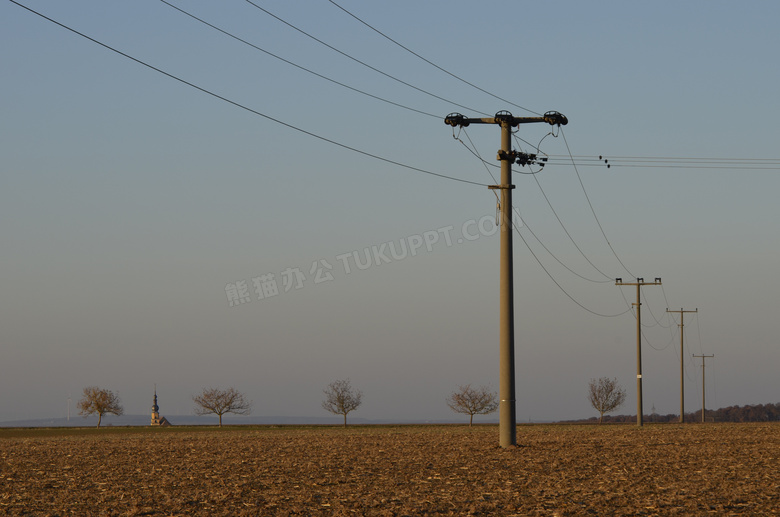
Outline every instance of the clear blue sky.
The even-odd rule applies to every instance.
[[[374,3],[340,0],[341,6],[430,61],[514,105],[481,92],[424,62],[375,33],[326,0],[255,2],[301,30],[401,81],[393,80],[330,50],[244,1],[173,3],[251,44],[341,83],[404,106],[399,108],[317,77],[214,30],[158,1],[119,2],[27,0],[23,4],[130,56],[261,114],[228,103],[106,49],[6,1],[0,2],[0,239],[0,421],[63,416],[87,384],[119,391],[127,413],[148,413],[155,382],[163,415],[192,413],[191,396],[207,386],[234,386],[254,401],[254,415],[323,416],[321,389],[330,381],[347,377],[364,392],[364,405],[354,416],[403,420],[454,418],[443,399],[460,383],[498,385],[498,236],[490,230],[496,199],[486,187],[432,176],[350,150],[343,146],[438,174],[489,185],[499,143],[498,127],[472,126],[459,136],[488,162],[484,166],[442,122],[450,111],[474,117],[507,109],[520,117],[557,109],[570,119],[563,132],[542,140],[541,151],[558,158],[537,175],[515,174],[519,231],[550,275],[515,235],[517,411],[519,421],[588,417],[585,387],[593,377],[617,377],[629,393],[621,413],[635,413],[635,320],[629,309],[635,291],[614,286],[614,277],[663,277],[663,287],[645,287],[643,367],[645,412],[676,413],[679,407],[679,330],[665,308],[700,310],[686,317],[686,409],[700,408],[701,370],[690,354],[715,354],[707,366],[707,407],[779,402],[777,316],[780,170],[777,2],[523,2],[405,1]],[[521,125],[515,147],[531,152],[550,126]],[[620,157],[676,158],[657,167],[620,167]],[[279,293],[254,289],[272,274]],[[557,258],[588,281],[570,273],[540,246],[529,228]],[[617,165],[608,169],[584,158],[600,155]],[[244,281],[244,303],[230,303]]]

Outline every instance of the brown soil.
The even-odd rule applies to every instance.
[[[357,515],[380,516],[457,515],[767,515],[780,514],[780,424],[717,424],[713,425],[519,426],[517,449],[499,449],[497,426],[463,427],[429,426],[278,428],[268,427],[66,430],[0,430],[0,514],[13,515]]]

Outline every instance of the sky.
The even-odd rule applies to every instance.
[[[705,392],[707,408],[780,402],[779,349],[775,329],[778,290],[780,157],[776,121],[780,116],[778,2],[657,2],[395,1],[368,4],[354,0],[184,2],[148,0],[131,2],[23,0],[19,3],[83,35],[79,35],[9,1],[0,2],[0,236],[0,421],[63,417],[91,384],[119,393],[127,414],[149,413],[156,384],[162,415],[193,414],[192,396],[207,387],[235,387],[253,401],[254,416],[324,416],[322,389],[333,380],[348,378],[365,396],[356,417],[398,421],[458,419],[444,403],[449,392],[466,383],[498,389],[499,246],[494,192],[500,131],[495,125],[472,125],[462,131],[443,124],[449,112],[485,118],[503,110],[526,118],[557,110],[570,121],[563,129],[535,122],[518,126],[513,148],[550,157],[546,168],[514,168],[515,357],[518,422],[594,417],[585,395],[591,378],[616,377],[629,396],[618,414],[636,414],[636,288],[615,286],[614,278],[663,282],[642,289],[644,413],[679,413],[680,315],[664,311],[686,309],[683,354],[686,412],[702,407],[701,355],[707,355]]]

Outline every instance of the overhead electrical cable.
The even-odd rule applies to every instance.
[[[486,187],[489,185],[430,171],[406,164],[365,151],[356,148],[325,137],[283,121],[258,111],[199,86],[145,62],[97,40],[24,5],[14,0],[8,0],[12,3],[48,21],[109,50],[172,79],[204,93],[239,108],[291,129],[328,143],[377,160],[411,170],[440,178],[478,186]]]
[[[466,137],[469,141],[471,147],[461,140],[459,136],[454,134],[454,127],[453,130],[453,137],[457,140],[473,155],[481,162],[486,169],[486,171],[493,181],[494,183],[496,182],[495,178],[488,168],[487,161],[482,158],[477,149],[475,144],[471,139],[467,131],[463,127],[459,127],[459,134],[462,132]],[[500,199],[498,195],[492,188],[491,191],[494,195],[498,204],[500,204]]]
[[[567,297],[581,308],[592,314],[603,317],[615,317],[620,316],[631,310],[630,307],[625,311],[617,314],[605,314],[594,311],[588,308],[578,301],[562,287],[562,286],[552,275],[534,252],[517,227],[513,225],[514,229],[538,264],[555,284]],[[575,275],[584,278],[567,266],[554,255],[535,234],[527,224],[524,225],[544,249],[561,265]],[[495,184],[497,181],[487,166],[486,162],[479,154],[474,145],[474,150],[469,149],[485,166],[486,171],[490,176]],[[518,210],[513,206],[513,213],[520,217]],[[468,148],[465,143],[453,134],[453,137],[460,141],[464,146]],[[473,146],[473,143],[465,130],[463,131]]]
[[[575,163],[580,166],[601,167],[646,168],[706,169],[745,170],[780,170],[780,159],[736,158],[672,157],[637,157],[627,156],[553,155],[549,155],[549,162],[555,164],[562,164]]]
[[[588,258],[572,236],[564,224],[541,185],[535,173],[533,175],[534,179],[539,189],[553,214],[561,227],[571,242],[577,250],[592,267],[607,280],[600,280],[586,279],[595,283],[604,283],[612,281],[612,278],[607,275],[602,271]],[[534,147],[538,152],[541,152],[538,145]]]
[[[685,361],[685,365],[684,369],[686,377],[691,381],[695,380],[689,373],[688,369],[691,367],[695,368],[695,364],[693,364],[693,355],[689,355],[687,361]],[[685,338],[685,342],[689,342],[688,337],[688,331],[686,327],[684,327]]]
[[[703,349],[701,338],[700,324],[699,321],[698,313],[696,313],[697,330],[700,352],[702,355],[704,354]]]
[[[523,224],[537,241],[551,257],[572,274],[584,280],[596,283],[601,283],[604,281],[593,280],[578,273],[568,266],[552,252],[536,234],[524,219]],[[486,160],[483,159],[479,153],[465,128],[461,128],[462,133],[465,134],[472,147],[471,149],[458,136],[452,135],[481,162],[492,179],[494,183],[497,183],[496,178],[488,168]],[[511,207],[517,218],[522,219],[520,214],[516,207]],[[498,204],[500,204],[500,200],[498,195],[495,190],[491,190],[496,198]]]
[[[641,290],[642,297],[645,301],[645,305],[648,311],[655,322],[654,324],[647,324],[643,323],[643,327],[644,326],[648,328],[658,325],[664,328],[667,328],[667,326],[663,325],[659,320],[654,314],[651,307],[650,308],[650,303],[644,290]]]
[[[635,276],[625,265],[612,246],[598,218],[585,188],[578,170],[571,153],[569,145],[562,127],[561,126],[560,132],[570,157],[577,177],[592,213],[597,224],[608,246],[617,260],[626,272],[628,272],[630,276],[635,277]]]
[[[356,20],[381,36],[423,61],[457,80],[462,82],[496,99],[536,115],[542,116],[542,114],[519,105],[492,93],[464,79],[440,66],[395,40],[363,20],[334,1],[329,0],[329,2]]]
[[[564,224],[541,185],[535,172],[532,175],[539,189],[553,214],[561,227],[573,245],[582,256],[597,272],[603,276],[606,280],[596,280],[582,277],[589,281],[596,283],[605,283],[613,281],[613,278],[607,275],[602,271],[588,258],[572,236]],[[537,145],[533,146],[538,153],[543,153],[540,148],[541,142]],[[542,140],[553,133],[548,133]],[[519,140],[514,134],[515,140]]]
[[[623,290],[624,289],[619,289],[619,291],[623,300],[625,304],[629,309],[629,311],[632,311],[632,313],[635,319],[636,319],[636,315],[637,314],[633,313],[633,303],[628,301]]]
[[[486,116],[490,116],[490,114],[460,104],[413,85],[381,70],[352,56],[321,40],[269,11],[250,0],[244,0],[248,3],[256,8],[298,32],[326,47],[355,62],[376,72],[388,78],[422,93],[442,101]]]
[[[612,314],[605,314],[596,312],[586,307],[567,292],[545,267],[537,256],[533,251],[519,230],[515,228],[516,232],[528,249],[531,254],[547,275],[567,297],[581,308],[592,314],[603,317],[615,317],[620,316],[631,310],[629,309],[620,313]]]
[[[392,105],[398,107],[434,118],[440,119],[440,115],[433,114],[395,102],[348,85],[307,68],[293,62],[258,46],[202,19],[179,7],[165,0],[159,0],[164,4],[223,34],[287,64],[320,78],[342,87],[369,97]]]
[[[661,289],[664,299],[666,303],[666,307],[669,308],[670,306],[667,296],[664,288],[662,283],[661,285]],[[668,316],[669,314],[675,324],[676,322],[671,315],[672,313],[667,313]]]
[[[641,334],[646,344],[656,351],[663,351],[675,342],[674,339],[670,339],[670,341],[664,346],[659,348],[659,347],[654,346],[650,340],[647,337],[644,332],[645,331],[641,331]]]
[[[563,223],[543,189],[536,175],[532,175],[539,189],[553,214],[563,230],[573,245],[582,256],[597,272],[606,278],[606,280],[601,280],[587,279],[590,281],[596,283],[605,283],[615,281],[612,279],[597,267],[586,255],[571,235],[570,233]]]

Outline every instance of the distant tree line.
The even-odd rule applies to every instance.
[[[713,415],[716,421],[723,422],[767,422],[780,421],[780,403],[773,404],[764,404],[740,406],[731,406],[713,411],[708,411],[705,416]],[[698,416],[702,415],[699,411]]]
[[[736,406],[731,406],[714,410],[706,410],[705,415],[705,422],[771,422],[780,421],[780,403],[763,404]],[[656,414],[644,415],[644,421],[662,423],[669,422],[674,423],[679,421],[679,413],[662,415]],[[604,415],[603,423],[627,423],[636,422],[636,415]],[[685,413],[685,422],[697,423],[701,421],[701,410]],[[589,423],[597,423],[599,418],[595,416],[587,419],[566,422]]]

